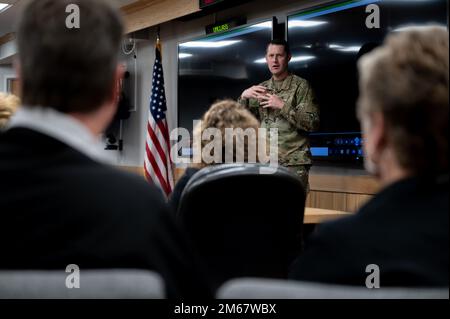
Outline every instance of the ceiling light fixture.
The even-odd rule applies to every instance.
[[[302,27],[304,28],[320,26],[321,25],[329,23],[325,21],[306,20],[293,20],[288,22],[288,28],[298,28]]]
[[[187,53],[179,53],[179,59],[182,59],[191,57],[194,55]]]
[[[293,56],[290,61],[292,63],[308,61],[317,58],[314,56]],[[262,58],[254,61],[254,63],[263,64],[263,63],[267,63],[266,58]]]
[[[266,22],[259,23],[251,26],[249,27],[256,28],[272,28],[272,21],[268,21]]]
[[[4,12],[5,11],[11,7],[13,5],[6,3],[0,3],[0,13]]]

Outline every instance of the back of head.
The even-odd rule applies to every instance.
[[[428,175],[444,173],[448,173],[448,139],[449,95],[448,91],[449,81],[449,35],[447,29],[440,27],[425,27],[390,35],[386,40],[383,46],[363,56],[359,62],[360,80],[360,95],[358,103],[358,111],[360,118],[377,112],[382,114],[385,122],[386,135],[393,148],[395,156],[400,166],[416,175]]]
[[[218,154],[208,153],[205,148],[208,144],[215,142],[220,143],[222,156],[217,156],[218,161],[213,162],[216,164],[234,162],[256,162],[257,146],[257,140],[259,125],[259,121],[246,109],[240,104],[231,100],[223,100],[213,104],[203,117],[201,123],[194,128],[194,134],[198,140],[201,140],[202,152],[213,156]],[[205,162],[205,156],[202,156],[202,162],[200,166],[204,166],[211,163]]]
[[[63,113],[78,112],[86,113],[95,110],[113,94],[112,90],[113,86],[123,28],[119,13],[105,1],[99,0],[34,0],[27,6],[22,15],[18,30],[18,43],[20,72],[23,104],[30,106],[36,105],[54,108]],[[71,8],[78,8],[80,25],[74,27],[66,22],[71,19]]]

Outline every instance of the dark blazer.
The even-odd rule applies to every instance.
[[[28,129],[14,128],[0,135],[0,246],[1,256],[0,269],[63,269],[70,264],[77,264],[81,270],[96,268],[136,268],[153,270],[161,274],[165,281],[169,298],[188,297],[211,297],[209,287],[204,278],[202,267],[187,244],[184,236],[175,224],[159,190],[147,183],[144,179],[96,162],[79,152],[55,139]]]
[[[292,266],[290,277],[294,279],[338,284],[365,285],[366,278],[371,272],[365,273],[368,264],[378,264],[380,271],[380,286],[449,286],[449,191],[448,176],[439,179],[425,178],[427,179],[413,178],[406,179],[387,187],[377,195],[354,216],[321,225],[307,242],[306,249]]]
[[[176,214],[177,211],[179,206],[182,194],[189,181],[192,177],[193,175],[199,171],[199,169],[195,168],[187,168],[185,172],[181,178],[180,178],[176,184],[174,189],[169,199],[169,204],[173,212]]]

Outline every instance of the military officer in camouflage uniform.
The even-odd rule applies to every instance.
[[[283,40],[272,40],[267,47],[266,60],[273,78],[258,85],[249,88],[242,93],[239,102],[249,108],[260,119],[262,128],[278,128],[279,144],[279,163],[299,176],[306,190],[309,191],[308,175],[312,163],[312,157],[307,133],[317,130],[319,125],[319,109],[314,100],[314,95],[308,81],[290,73],[288,69],[288,62],[292,59],[288,43]]]

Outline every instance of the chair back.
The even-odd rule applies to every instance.
[[[259,164],[225,164],[205,168],[196,173],[186,186],[181,198],[177,216],[196,248],[207,263],[214,283],[219,284],[233,277],[251,276],[277,278],[286,278],[289,265],[300,252],[305,201],[305,192],[299,179],[283,167],[271,174],[266,174],[267,166]]]
[[[0,271],[0,299],[161,299],[165,298],[165,290],[162,278],[155,272],[143,270],[105,269],[97,270],[81,270],[79,278],[79,288],[74,287],[78,280],[72,280],[71,273],[67,273],[62,270],[4,270]]]
[[[362,287],[296,281],[280,280],[271,280],[260,278],[244,278],[227,281],[217,292],[217,298],[220,299],[449,299],[449,288],[428,288],[384,287],[371,289]]]

